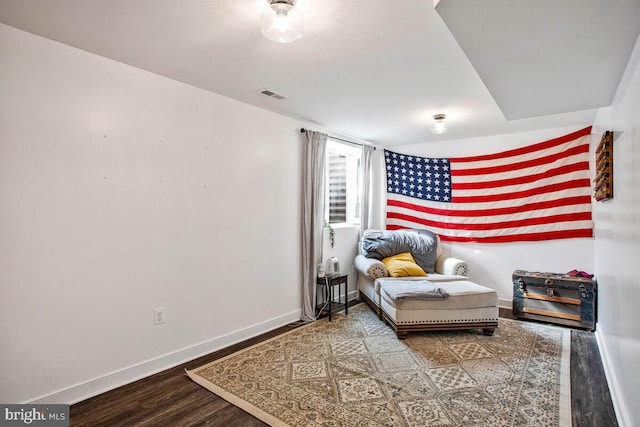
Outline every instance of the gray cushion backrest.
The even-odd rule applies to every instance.
[[[410,252],[419,266],[427,273],[433,273],[435,270],[435,265],[437,257],[437,238],[434,232],[423,229],[408,229],[404,230],[365,230],[362,241],[362,248],[366,257],[380,259],[406,252]]]

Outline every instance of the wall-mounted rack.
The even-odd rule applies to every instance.
[[[598,201],[605,201],[613,198],[613,131],[606,131],[603,135],[595,153],[595,169],[596,175],[594,179],[594,198]]]

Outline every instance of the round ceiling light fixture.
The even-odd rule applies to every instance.
[[[444,121],[446,118],[446,114],[437,114],[433,116],[433,118],[436,122],[432,131],[435,134],[443,134],[447,132],[448,130],[445,125]]]
[[[295,8],[296,0],[266,0],[270,4],[263,13],[262,18],[261,29],[264,36],[273,41],[280,43],[289,43],[299,39],[302,35],[304,23],[304,18],[301,12]]]

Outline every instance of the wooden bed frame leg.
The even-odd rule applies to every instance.
[[[407,338],[408,334],[408,332],[406,331],[396,331],[396,336],[397,334],[398,339],[403,340]]]
[[[487,336],[492,336],[494,333],[496,328],[484,328],[483,330],[483,334]]]

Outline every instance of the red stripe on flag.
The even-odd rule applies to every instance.
[[[590,196],[579,196],[569,197],[546,201],[525,204],[518,206],[513,206],[501,208],[484,209],[462,210],[434,208],[390,199],[387,204],[389,206],[403,208],[414,211],[434,215],[457,217],[469,217],[492,216],[511,214],[522,212],[539,210],[566,206],[588,204],[592,202]]]
[[[591,212],[583,212],[551,215],[547,216],[527,218],[527,219],[489,223],[473,224],[444,222],[425,219],[414,216],[392,212],[388,212],[387,218],[392,219],[397,219],[431,227],[441,228],[449,230],[483,231],[490,230],[497,230],[507,228],[511,228],[540,225],[553,223],[591,220]]]
[[[588,238],[593,237],[593,232],[591,228],[587,229],[565,230],[560,231],[533,233],[514,234],[501,236],[479,237],[449,236],[440,233],[439,236],[442,241],[476,243],[505,243],[519,241],[540,241],[557,239],[580,238]],[[407,227],[392,225],[387,225],[386,230],[406,229]]]
[[[489,243],[502,243],[518,241],[540,241],[557,239],[580,238],[588,238],[593,237],[593,232],[591,228],[587,229],[567,230],[549,232],[516,234],[503,236],[496,236],[477,238],[469,237],[447,236],[441,236],[441,240],[453,242],[466,242]]]
[[[587,177],[586,179],[576,179],[556,184],[552,184],[537,188],[514,192],[497,194],[473,196],[455,196],[451,199],[453,203],[474,203],[493,202],[524,198],[573,188],[590,187],[590,181]]]
[[[543,165],[547,165],[569,156],[589,152],[589,144],[582,144],[582,145],[570,148],[564,152],[554,154],[525,161],[501,165],[471,169],[455,169],[451,166],[451,176],[464,176],[481,175],[506,172],[528,168]],[[452,164],[456,162],[452,158],[451,160]]]
[[[526,154],[557,146],[591,134],[592,127],[590,126],[567,135],[539,143],[516,149],[508,150],[503,152],[476,156],[466,157],[450,158],[450,162],[470,162],[488,160],[492,160]]]
[[[452,191],[461,190],[469,190],[491,188],[516,185],[529,183],[544,179],[562,175],[583,170],[589,170],[589,162],[578,162],[573,164],[567,165],[552,169],[536,174],[526,175],[514,178],[500,180],[479,182],[462,182],[460,183],[452,182]]]

